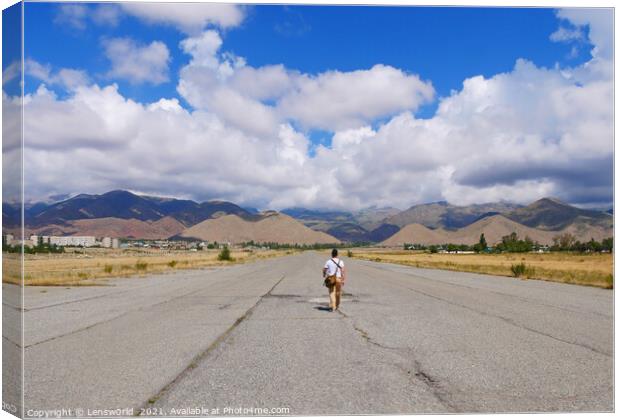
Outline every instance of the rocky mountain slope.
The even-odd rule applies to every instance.
[[[222,201],[210,201],[199,203],[189,200],[143,196],[137,195],[127,191],[118,190],[99,195],[82,194],[63,201],[46,206],[39,206],[37,212],[26,212],[26,218],[25,222],[27,226],[38,227],[55,224],[65,224],[71,221],[86,219],[114,218],[121,219],[134,219],[144,221],[155,221],[167,216],[172,217],[186,226],[190,226],[211,217],[226,214],[235,214],[241,217],[250,217],[251,213],[235,204]]]

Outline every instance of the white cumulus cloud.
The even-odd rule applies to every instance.
[[[24,63],[24,68],[25,74],[46,83],[50,85],[57,85],[69,90],[73,90],[80,86],[87,85],[90,81],[90,79],[86,72],[82,70],[67,68],[62,68],[56,71],[52,69],[52,66],[48,64],[43,64],[31,59],[26,59]]]
[[[294,89],[284,94],[278,102],[278,109],[281,114],[298,121],[307,127],[331,130],[353,128],[365,125],[377,118],[388,116],[406,110],[415,111],[420,105],[433,99],[434,90],[431,84],[423,81],[416,75],[409,75],[398,69],[384,65],[375,65],[371,69],[348,72],[332,71],[322,73],[315,77],[305,75],[297,79]]]
[[[108,74],[109,77],[126,79],[132,83],[142,83],[147,82],[155,85],[163,83],[169,80],[168,75],[168,68],[170,60],[170,53],[166,45],[162,42],[158,41],[154,41],[147,45],[141,45],[131,38],[112,38],[103,40],[102,43],[106,57],[110,60],[112,66]]]
[[[224,28],[234,27],[239,25],[243,21],[244,15],[243,9],[240,5],[219,3],[187,3],[183,4],[175,3],[148,3],[129,2],[120,4],[125,12],[135,16],[149,23],[156,24],[166,24],[174,26],[184,32],[192,34],[197,33],[209,25],[214,25]]]
[[[552,40],[563,41],[583,38],[582,34],[583,28],[588,28],[588,38],[594,47],[591,55],[609,59],[613,56],[613,9],[609,8],[566,8],[558,11],[557,16],[567,21],[572,24],[573,28],[560,27],[552,36]]]
[[[185,39],[180,44],[181,49],[192,57],[190,63],[182,68],[177,90],[192,106],[217,112],[228,121],[235,119],[260,120],[261,125],[270,124],[274,130],[281,121],[293,121],[309,129],[335,130],[361,127],[383,117],[391,116],[406,110],[413,111],[434,98],[434,90],[431,83],[423,81],[417,75],[409,74],[390,66],[376,65],[369,69],[348,72],[332,71],[311,75],[288,69],[281,65],[270,65],[257,68],[247,65],[245,59],[221,51],[222,41],[218,31],[208,30],[199,35]],[[266,127],[259,127],[261,133],[267,133]]]
[[[94,23],[101,26],[116,26],[120,19],[120,9],[114,4],[106,4],[90,5],[82,3],[59,4],[54,20],[56,24],[80,31],[85,30],[90,22]]]

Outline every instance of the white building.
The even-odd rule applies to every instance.
[[[49,240],[50,244],[60,246],[73,246],[92,247],[97,245],[96,237],[92,236],[65,236],[61,237],[57,236],[50,236]]]
[[[116,238],[107,237],[103,237],[101,241],[101,246],[105,248],[119,248],[119,240]]]
[[[49,244],[50,242],[50,237],[48,236],[31,235],[30,238],[30,240],[35,246],[39,244],[39,243],[44,244]]]

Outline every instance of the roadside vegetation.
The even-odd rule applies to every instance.
[[[232,261],[234,260],[228,247],[226,246],[224,246],[224,247],[220,252],[218,255],[218,260],[221,261]]]
[[[607,238],[600,242],[593,239],[587,242],[581,242],[576,239],[574,235],[567,233],[554,237],[554,244],[550,246],[542,245],[533,241],[527,237],[522,239],[514,232],[509,235],[504,236],[501,241],[493,246],[489,246],[486,241],[484,234],[480,235],[479,242],[473,245],[448,243],[440,245],[425,245],[419,244],[405,243],[403,247],[406,250],[410,250],[427,251],[431,253],[437,253],[443,251],[451,253],[455,252],[496,253],[525,253],[535,251],[550,251],[554,252],[563,251],[567,251],[583,253],[594,252],[611,252],[613,249],[613,238]]]
[[[372,261],[393,263],[413,266],[421,268],[439,269],[515,277],[523,279],[536,279],[606,288],[613,288],[613,239],[609,238],[600,243],[594,240],[584,243],[577,242],[572,235],[563,235],[555,239],[553,246],[543,247],[526,239],[521,239],[514,233],[504,237],[501,242],[492,247],[488,246],[482,234],[478,244],[472,246],[451,244],[424,246],[413,244],[405,244],[404,249],[356,249],[352,257]]]
[[[278,250],[285,250],[289,249],[294,250],[320,250],[338,248],[342,248],[343,244],[324,244],[320,243],[312,244],[289,244],[270,242],[258,242],[251,241],[240,244],[240,246],[248,248],[260,248]],[[348,243],[345,245],[352,247],[362,247],[371,245],[367,242],[356,242],[354,243]]]
[[[107,279],[148,275],[183,269],[190,269],[243,263],[290,254],[295,250],[249,250],[239,249],[205,250],[196,252],[184,251],[138,250],[134,249],[118,250],[92,248],[75,250],[69,248],[64,254],[24,254],[25,284],[36,286],[75,286],[108,285]],[[20,284],[20,255],[3,253],[3,281],[7,283]],[[219,258],[227,252],[228,258]]]

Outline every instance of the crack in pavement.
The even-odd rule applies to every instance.
[[[271,296],[272,291],[283,281],[286,276],[282,276],[265,294],[261,295],[255,303],[225,331],[219,336],[205,349],[197,354],[182,371],[159,391],[135,410],[136,416],[140,416],[140,413],[152,406],[163,396],[191,372],[203,360],[214,350],[221,344],[229,338],[232,333],[241,323],[249,318],[266,296]]]
[[[602,350],[600,350],[584,343],[575,342],[563,339],[533,328],[521,324],[510,318],[500,315],[493,314],[485,311],[476,309],[469,306],[454,302],[414,288],[395,282],[385,278],[384,281],[411,291],[449,304],[455,306],[472,311],[480,315],[501,320],[511,325],[546,337],[566,344],[577,346],[608,357],[613,357],[612,355]]]
[[[428,373],[424,371],[419,361],[414,359],[414,367],[415,371],[413,375],[416,378],[427,385],[430,389],[433,395],[443,404],[447,407],[454,412],[460,412],[459,407],[454,403],[448,400],[448,393],[444,389],[440,381],[435,378]],[[406,370],[407,374],[411,376],[411,370]],[[400,368],[404,370],[404,368]]]
[[[440,382],[422,369],[419,361],[414,358],[412,349],[408,347],[393,347],[382,344],[372,339],[367,331],[357,325],[353,319],[348,315],[340,310],[337,311],[342,315],[342,319],[348,320],[353,328],[366,342],[383,350],[396,352],[398,356],[403,357],[409,356],[413,359],[414,367],[413,375],[411,370],[396,363],[390,363],[403,372],[411,382],[417,380],[423,383],[437,400],[446,407],[454,412],[458,412],[458,408],[453,402],[449,401],[445,392]],[[401,354],[406,352],[406,355]]]

